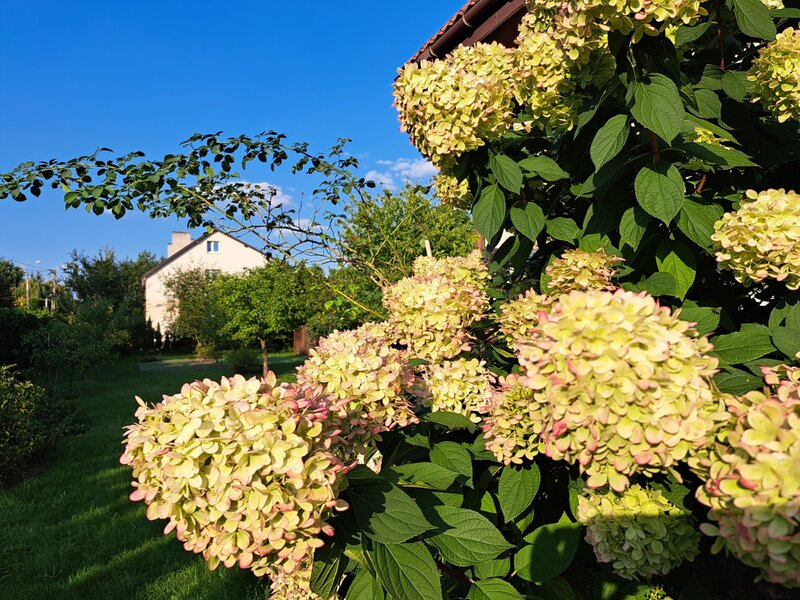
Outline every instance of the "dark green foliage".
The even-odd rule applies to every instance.
[[[24,275],[23,269],[7,259],[0,259],[0,309],[7,308],[13,308],[15,304],[14,300],[15,298],[14,289],[22,283]]]
[[[110,309],[111,318],[107,324],[109,331],[116,339],[115,344],[120,351],[141,351],[154,349],[155,333],[144,317],[144,291],[142,280],[144,274],[158,264],[159,260],[149,252],[142,252],[134,259],[118,259],[113,249],[107,248],[92,258],[73,250],[70,260],[64,268],[65,276],[64,286],[69,294],[69,299],[60,303],[59,311],[63,313],[77,313],[91,304],[104,305]]]
[[[32,311],[16,308],[0,308],[0,322],[2,326],[0,330],[0,364],[15,364],[20,368],[27,368],[31,366],[31,358],[23,343],[25,336],[34,332],[49,322],[52,316],[49,312],[37,311]]]
[[[48,430],[43,419],[46,408],[46,394],[44,390],[30,382],[18,379],[9,366],[0,366],[0,485],[5,484],[19,476],[31,456],[42,448],[55,437],[54,432]]]
[[[310,277],[306,270],[281,260],[273,259],[264,266],[236,275],[222,275],[213,281],[213,305],[218,311],[222,334],[226,335],[235,342],[245,345],[258,343],[262,351],[263,375],[267,375],[269,342],[292,332],[304,323],[315,310],[316,300],[314,293],[317,284],[314,278]]]
[[[424,188],[410,184],[398,192],[385,191],[376,197],[366,195],[354,201],[348,202],[339,223],[341,234],[332,242],[339,267],[327,274],[327,283],[319,286],[323,310],[313,315],[309,321],[309,334],[313,341],[336,330],[352,329],[367,321],[376,321],[385,317],[381,288],[412,274],[413,260],[425,253],[425,239],[430,243],[432,254],[437,257],[466,255],[474,246],[476,235],[465,211],[433,203]]]
[[[44,325],[26,334],[23,339],[23,346],[30,361],[31,370],[41,381],[50,394],[59,397],[71,396],[74,392],[74,385],[91,369],[106,365],[114,357],[114,349],[120,342],[119,331],[112,326],[113,312],[109,304],[97,300],[97,302],[78,305],[75,313],[64,316],[55,316],[47,320]]]

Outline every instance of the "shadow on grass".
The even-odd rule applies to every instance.
[[[88,429],[82,436],[62,440],[53,450],[47,469],[0,493],[0,597],[4,600],[140,599],[147,600],[245,600],[265,597],[264,584],[248,572],[223,569],[209,573],[204,560],[185,551],[173,535],[163,536],[164,522],[147,521],[143,504],[130,502],[130,470],[118,464],[123,427],[134,420],[135,394],[150,403],[158,401],[163,393],[176,393],[184,382],[206,377],[214,379],[230,374],[224,365],[178,368],[163,372],[140,372],[135,359],[126,359],[88,380],[76,402]],[[281,355],[274,358],[271,365],[281,379],[290,379],[303,358]]]

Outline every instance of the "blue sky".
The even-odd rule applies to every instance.
[[[33,2],[8,2],[3,5],[4,34],[0,37],[0,170],[7,171],[23,161],[74,157],[104,146],[119,152],[141,150],[156,157],[178,149],[178,143],[196,132],[223,131],[231,136],[271,129],[287,133],[291,141],[309,141],[318,150],[325,150],[340,137],[352,137],[351,151],[360,158],[363,173],[400,182],[407,173],[424,174],[427,170],[399,127],[390,90],[397,69],[462,6],[463,0],[428,0],[327,2],[238,1],[220,2],[171,0],[130,2],[41,0]],[[143,249],[164,255],[171,230],[185,228],[176,220],[151,220],[139,213],[116,221],[110,216],[89,215],[81,209],[65,211],[60,194],[45,191],[40,198],[17,204],[9,199],[0,201],[0,256],[46,268],[59,267],[74,248],[92,255],[105,246],[113,247],[120,256],[133,256]],[[305,189],[302,178],[279,175],[268,180],[296,199]]]

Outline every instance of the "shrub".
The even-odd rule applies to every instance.
[[[363,464],[337,471],[338,495],[350,508],[319,516],[335,529],[331,542],[306,554],[297,579],[287,570],[273,577],[287,595],[414,598],[570,598],[594,596],[608,598],[790,598],[792,593],[756,581],[762,578],[786,588],[799,585],[797,466],[800,462],[796,409],[800,299],[796,288],[796,179],[800,142],[795,106],[794,11],[775,12],[752,0],[710,4],[695,0],[640,2],[621,0],[531,0],[514,49],[487,44],[458,49],[445,59],[405,67],[394,84],[401,123],[421,152],[442,170],[445,195],[470,206],[474,225],[487,240],[488,256],[416,261],[412,275],[385,290],[386,324],[329,336],[301,371],[303,385],[327,395],[329,432],[339,455]],[[696,522],[731,554],[711,554],[698,538]],[[596,557],[579,548],[583,527]],[[763,367],[768,367],[768,390],[758,391]],[[619,585],[619,577],[643,580]]]
[[[47,403],[45,390],[28,381],[19,379],[13,372],[11,366],[0,366],[0,486],[15,479],[22,473],[31,457],[53,439],[55,433],[47,428],[43,418]]]
[[[230,367],[234,373],[249,374],[257,374],[261,369],[261,360],[253,351],[247,348],[238,348],[234,349],[223,351],[223,358]]]

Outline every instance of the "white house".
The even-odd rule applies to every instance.
[[[265,264],[266,256],[259,250],[221,231],[214,230],[193,240],[189,232],[173,232],[171,241],[168,245],[167,258],[143,276],[143,283],[145,290],[145,316],[152,324],[153,328],[159,327],[162,332],[168,331],[166,281],[180,271],[197,268],[202,268],[210,274],[225,273],[237,273],[249,268],[256,268]]]

